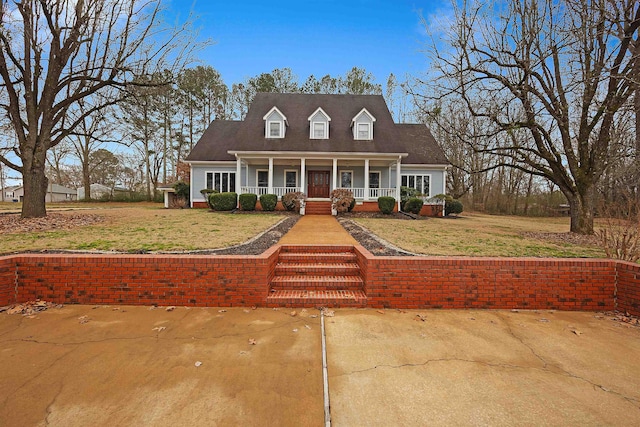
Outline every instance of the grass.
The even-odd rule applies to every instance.
[[[220,248],[242,243],[279,221],[281,216],[269,214],[241,215],[209,212],[203,209],[168,210],[156,203],[70,203],[48,205],[49,212],[59,211],[61,215],[101,215],[105,220],[97,224],[75,228],[34,232],[4,233],[0,242],[0,253],[62,249],[130,252],[145,251],[184,251]],[[397,246],[408,251],[428,255],[471,256],[604,257],[604,252],[597,247],[525,237],[524,233],[567,233],[569,229],[569,218],[533,218],[466,213],[458,219],[431,219],[420,221],[360,218],[356,221]],[[0,213],[20,208],[18,203],[0,203]]]
[[[138,204],[83,204],[79,203],[67,206],[57,205],[52,209],[49,205],[47,211],[52,212],[71,206],[82,210],[60,211],[61,215],[81,214],[100,215],[105,220],[97,224],[78,227],[67,230],[54,230],[34,232],[4,233],[0,242],[0,253],[61,249],[70,250],[92,250],[125,252],[148,251],[183,251],[222,248],[242,243],[278,222],[283,217],[271,214],[239,215],[224,213],[213,213],[203,209],[167,210],[159,204],[146,203]],[[5,206],[0,206],[0,211],[5,210]]]
[[[428,255],[457,256],[539,257],[605,257],[604,252],[598,247],[553,241],[545,241],[531,237],[525,237],[522,233],[567,233],[569,229],[569,218],[541,218],[487,215],[483,214],[465,214],[457,219],[436,218],[423,221],[414,221],[383,219],[360,218],[356,221],[384,239],[405,250],[416,253]]]

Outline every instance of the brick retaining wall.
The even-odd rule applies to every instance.
[[[616,262],[617,274],[617,309],[621,311],[625,311],[635,315],[640,316],[640,265],[627,262]]]
[[[383,308],[437,308],[454,309],[458,308],[509,309],[517,308],[534,309],[583,310],[614,310],[616,278],[615,262],[607,260],[574,259],[429,257],[375,257],[365,252],[360,257],[361,269],[363,264],[366,277],[366,292],[369,306]]]
[[[456,308],[598,310],[611,310],[617,308],[640,316],[640,265],[599,259],[486,258],[440,257],[374,257],[363,247],[355,246],[369,307],[406,308]],[[260,256],[139,255],[15,255],[0,257],[0,306],[42,298],[57,303],[148,305],[229,306],[264,306],[279,253],[279,247],[273,247]]]
[[[3,306],[11,304],[15,302],[16,292],[15,286],[16,282],[16,278],[15,257],[0,257],[0,306]]]
[[[42,299],[56,303],[150,305],[225,306],[244,306],[263,305],[269,289],[269,277],[277,260],[278,248],[273,248],[258,256],[139,255],[22,255],[5,258],[1,260],[13,259],[17,275],[17,302]],[[1,306],[14,301],[0,301]]]

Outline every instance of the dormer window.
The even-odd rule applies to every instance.
[[[357,126],[357,138],[355,139],[364,140],[368,140],[372,139],[370,136],[370,123],[358,123]]]
[[[278,108],[274,106],[263,118],[265,121],[265,137],[271,139],[285,138],[286,126],[286,117]]]
[[[355,140],[373,140],[374,135],[373,132],[374,122],[376,121],[375,117],[364,108],[352,119],[353,135]]]
[[[270,121],[269,124],[269,138],[281,138],[281,122],[277,121]]]
[[[318,108],[310,115],[308,119],[310,123],[310,139],[329,139],[329,123],[331,119],[322,108]]]
[[[326,137],[326,124],[324,123],[318,122],[314,122],[313,125],[313,134],[312,139],[325,139]]]

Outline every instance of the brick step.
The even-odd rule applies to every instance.
[[[354,253],[354,248],[350,245],[285,245],[281,247],[280,254],[281,257],[284,254],[289,254],[293,253],[300,254],[316,254],[323,253],[321,254],[336,253],[345,253],[347,252]]]
[[[307,202],[305,208],[305,215],[331,215],[331,202]]]
[[[321,262],[332,263],[354,262],[358,259],[354,252],[326,252],[308,253],[289,252],[279,254],[279,261],[283,263],[296,262],[301,263]]]
[[[364,291],[340,290],[273,290],[267,298],[267,307],[366,307],[367,301]]]
[[[296,289],[319,290],[363,290],[363,279],[359,276],[317,276],[299,275],[297,276],[275,276],[271,282],[271,289],[276,290],[292,290]]]
[[[275,276],[286,275],[318,275],[341,276],[359,275],[360,270],[358,265],[355,263],[293,263],[278,263],[275,268]]]

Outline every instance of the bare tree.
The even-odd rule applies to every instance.
[[[630,50],[638,41],[638,29],[640,25],[640,4],[635,0],[507,0],[495,3],[464,2],[455,12],[455,23],[449,36],[449,48],[435,45],[434,52],[439,75],[437,95],[461,101],[473,115],[489,122],[492,126],[476,149],[514,161],[497,163],[492,166],[509,166],[547,179],[556,184],[569,201],[571,212],[571,232],[593,234],[594,195],[597,183],[609,165],[611,131],[621,108],[633,93],[633,77],[639,57]],[[498,134],[524,131],[528,138],[493,138]]]
[[[47,152],[73,133],[85,117],[119,101],[123,89],[130,85],[136,75],[146,75],[168,59],[179,62],[195,45],[179,39],[186,34],[186,26],[180,29],[160,28],[160,0],[0,0],[0,83],[5,96],[0,96],[0,106],[6,115],[0,119],[9,121],[18,141],[10,147],[17,157],[0,156],[1,162],[22,174],[25,191],[21,217],[41,217],[46,215],[45,198],[48,182],[44,172]],[[81,100],[101,101],[86,106],[84,113],[73,115],[68,114]],[[111,88],[114,96],[93,97]]]

